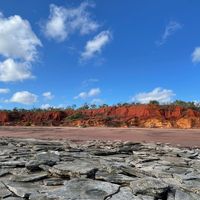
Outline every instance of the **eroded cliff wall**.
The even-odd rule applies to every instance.
[[[41,111],[35,112],[31,111],[21,112],[17,111],[7,112],[0,111],[0,125],[13,125],[32,126],[36,125],[41,126],[79,126],[86,127],[95,126],[100,127],[104,126],[115,127],[139,127],[172,128],[200,128],[200,112],[196,110],[192,109],[185,108],[178,106],[169,106],[147,105],[131,105],[127,106],[121,106],[105,107],[96,109],[76,110],[50,111]]]

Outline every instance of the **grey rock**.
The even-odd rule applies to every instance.
[[[17,197],[9,197],[4,199],[8,200],[23,200],[23,198]]]
[[[118,185],[105,182],[98,181],[87,179],[73,179],[75,180],[66,181],[64,186],[58,189],[48,192],[46,192],[46,195],[49,197],[57,198],[60,200],[72,199],[75,200],[83,200],[87,199],[96,200],[101,200],[106,198],[115,193],[119,190],[119,186]]]
[[[80,160],[75,160],[71,162],[65,162],[61,164],[56,165],[49,169],[52,174],[58,175],[64,177],[80,177],[81,175],[85,175],[89,176],[96,172],[97,170],[98,165],[94,165],[96,164],[90,161]]]
[[[17,182],[31,182],[38,181],[44,179],[48,177],[48,174],[45,172],[41,172],[43,173],[32,174],[26,175],[14,176],[12,179],[12,181]]]
[[[120,187],[119,193],[118,191],[115,195],[114,193],[110,199],[111,200],[126,200],[124,199],[129,200],[134,200],[137,198],[135,197],[137,196],[133,195],[132,190],[128,187],[122,187],[121,189]]]
[[[56,197],[53,198],[52,196],[52,198],[47,196],[47,195],[39,193],[34,193],[29,196],[29,200],[58,200],[58,198]]]
[[[196,200],[200,199],[200,196],[196,194],[192,193],[185,192],[180,190],[177,190],[175,194],[175,200]]]
[[[175,196],[174,193],[170,192],[169,192],[167,196],[167,200],[175,200]]]
[[[30,161],[25,164],[27,165],[25,165],[27,169],[31,171],[35,171],[40,170],[40,167],[39,166],[44,163],[43,161],[31,160]]]
[[[26,163],[25,161],[9,161],[5,162],[0,162],[0,166],[4,166],[15,167],[24,167]]]
[[[145,175],[150,175],[140,169],[133,167],[125,167],[123,166],[121,167],[120,168],[124,174],[126,174],[130,176],[136,177],[140,177],[141,178],[147,176]]]
[[[38,190],[39,190],[39,186],[37,187],[36,185],[29,183],[17,183],[11,182],[9,183],[5,183],[8,189],[17,196],[20,197],[25,198],[29,198],[30,195]]]
[[[97,156],[104,156],[113,155],[117,153],[119,151],[115,150],[108,150],[101,149],[93,151],[90,153]]]
[[[98,180],[102,180],[108,182],[119,184],[123,184],[127,183],[127,184],[131,182],[132,181],[136,180],[136,178],[135,178],[121,174],[115,173],[116,172],[110,173],[109,173],[105,171],[97,171],[95,175],[95,179]]]
[[[5,169],[0,169],[0,177],[4,176],[10,173],[9,172],[9,171]]]
[[[12,194],[6,187],[3,183],[0,182],[0,199],[2,199],[8,197]]]
[[[63,185],[64,184],[64,180],[63,180],[60,178],[50,178],[48,179],[47,179],[43,181],[44,185],[49,186],[54,186]]]
[[[58,151],[49,151],[47,152],[41,152],[36,154],[36,160],[38,160],[38,161],[43,163],[44,164],[52,166],[53,165],[60,161],[60,155]]]
[[[133,195],[132,190],[128,187],[124,187],[120,188],[119,192],[118,192],[111,197],[110,200],[154,200],[154,197],[145,195]]]
[[[115,141],[99,141],[101,140],[82,142],[64,141],[62,140],[58,141],[30,139],[0,138],[0,199],[17,200],[23,199],[38,200],[60,200],[64,199],[73,200],[85,199],[126,200],[181,200],[200,199],[200,149],[174,147],[162,143],[157,144],[138,143]]]
[[[200,180],[196,179],[192,180],[183,181],[182,185],[181,183],[181,188],[185,189],[186,190],[194,192],[200,194]]]
[[[130,186],[133,192],[133,194],[137,195],[140,194],[144,194],[158,198],[163,198],[161,197],[165,196],[169,189],[168,185],[162,181],[158,179],[149,177],[142,178],[135,181],[132,181],[130,184]]]

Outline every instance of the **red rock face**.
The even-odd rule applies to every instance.
[[[51,111],[29,112],[31,111],[23,112],[0,112],[0,125],[20,125],[29,126],[33,125],[46,126],[53,126],[57,125],[68,126],[99,127],[105,126],[122,127],[146,127],[179,128],[200,128],[200,112],[192,109],[188,109],[178,106],[168,106],[146,105],[131,105],[133,106],[108,107],[96,109],[80,110]]]
[[[0,112],[0,124],[3,124],[9,121],[9,118],[8,113],[4,112]]]

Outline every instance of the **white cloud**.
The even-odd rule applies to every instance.
[[[172,97],[175,96],[174,92],[172,90],[164,89],[157,87],[159,88],[155,88],[153,91],[149,92],[140,93],[136,95],[132,98],[132,101],[140,102],[141,103],[148,103],[152,100],[155,100],[160,102],[161,103],[165,103],[170,102],[172,101]]]
[[[14,94],[13,95],[9,101],[10,102],[19,103],[27,105],[30,105],[36,102],[37,102],[37,97],[38,99],[37,95],[34,94],[27,91],[19,91],[21,92],[17,92]]]
[[[89,86],[91,84],[99,82],[99,79],[94,78],[90,78],[90,79],[85,80],[82,82],[82,86],[85,87]]]
[[[54,98],[54,95],[50,92],[45,92],[42,94],[43,96],[46,100],[50,100]]]
[[[6,88],[0,88],[0,94],[6,94],[10,92],[10,89]]]
[[[183,26],[179,23],[175,21],[171,21],[166,25],[165,30],[161,38],[161,40],[156,42],[158,45],[163,45],[171,35],[173,35],[176,31],[180,30]]]
[[[94,88],[92,89],[87,92],[82,92],[77,96],[73,98],[75,99],[80,99],[78,98],[84,99],[92,97],[98,96],[101,92],[100,88]]]
[[[200,61],[200,47],[196,47],[192,54],[192,62],[195,63],[199,63]]]
[[[26,20],[22,19],[19,15],[12,16],[8,18],[3,17],[3,15],[0,15],[0,54],[7,58],[22,59],[26,61],[32,61],[36,58],[38,53],[37,50],[37,46],[42,46],[41,42],[40,41],[34,33],[31,28],[30,23]]]
[[[88,93],[88,97],[93,97],[99,95],[101,92],[102,91],[98,88],[95,88],[91,89]]]
[[[37,47],[42,45],[40,41],[32,30],[30,23],[26,20],[22,19],[19,15],[15,15],[8,18],[4,17],[2,13],[0,15],[0,54],[5,60],[0,62],[0,81],[6,82],[15,81],[21,81],[27,79],[33,78],[31,71],[31,62],[36,61],[38,55],[38,51]]]
[[[52,106],[49,104],[42,104],[40,108],[45,110],[46,108],[46,110],[50,108],[59,109],[64,109],[66,106],[64,104],[60,104],[56,106]]]
[[[43,27],[45,35],[50,38],[54,39],[58,41],[63,41],[76,31],[83,35],[97,30],[99,26],[97,22],[91,19],[90,14],[88,10],[88,7],[93,7],[94,5],[87,2],[82,2],[79,7],[75,8],[67,8],[60,6],[60,7],[53,4],[50,5],[50,14],[49,18]]]
[[[85,99],[89,96],[88,95],[87,92],[83,92],[79,93],[79,95],[73,98],[76,99],[80,99],[78,98]]]
[[[109,42],[110,42],[110,41],[112,37],[110,31],[103,31],[100,33],[91,40],[88,41],[85,47],[85,48],[84,52],[82,52],[81,57],[84,61],[85,60],[89,59],[95,56],[95,54],[101,53],[103,47]]]
[[[51,106],[48,104],[42,104],[40,108],[45,110],[50,108]]]
[[[91,103],[92,104],[103,104],[104,101],[102,99],[96,98],[92,100]]]
[[[25,62],[24,63],[16,62],[12,59],[8,58],[10,59],[5,60],[4,62],[0,62],[0,81],[5,82],[17,81],[21,81],[27,79],[33,78],[32,73],[31,75],[30,68],[31,68],[29,63]]]

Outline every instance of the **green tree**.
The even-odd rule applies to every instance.
[[[172,103],[174,105],[183,107],[188,108],[193,108],[194,109],[199,107],[194,103],[196,102],[186,102],[181,100],[177,100]]]
[[[97,105],[93,104],[90,105],[91,109],[96,109],[97,107]]]
[[[152,100],[148,102],[150,103],[149,104],[155,105],[159,105],[159,102],[156,100]]]
[[[90,108],[90,106],[86,103],[80,107],[79,110],[86,110]]]

